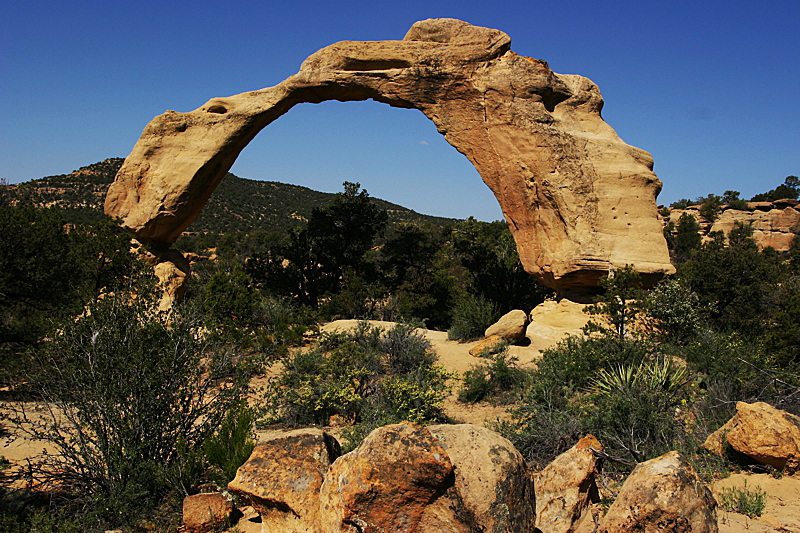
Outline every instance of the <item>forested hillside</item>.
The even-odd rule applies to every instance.
[[[316,191],[305,187],[275,182],[258,181],[237,177],[229,172],[221,183],[196,221],[188,228],[187,232],[224,234],[238,231],[247,233],[257,230],[281,232],[300,227],[310,216],[312,209],[327,206],[333,199],[335,194]],[[123,162],[123,158],[111,158],[81,168],[70,173],[41,178],[13,187],[29,191],[36,204],[43,206],[57,205],[68,223],[87,223],[101,219],[106,191]],[[456,221],[452,219],[423,215],[393,203],[374,198],[377,207],[388,212],[390,227],[402,222],[421,222],[440,227]]]

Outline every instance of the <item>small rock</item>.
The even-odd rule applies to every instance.
[[[521,310],[512,310],[504,315],[494,324],[486,330],[484,336],[489,337],[494,335],[498,335],[502,338],[509,341],[516,340],[521,340],[525,337],[526,327],[529,321],[527,313]]]
[[[487,357],[499,353],[504,345],[508,342],[499,335],[492,335],[492,336],[485,338],[469,350],[469,354],[476,357]]]
[[[185,497],[183,501],[183,524],[187,532],[196,533],[202,533],[209,532],[221,525],[227,524],[231,521],[234,510],[233,504],[222,493],[201,493]]]
[[[688,533],[718,533],[716,502],[709,489],[700,481],[691,465],[677,452],[673,451],[654,459],[638,464],[621,489],[617,498],[600,523],[598,533],[660,533],[665,532]]]

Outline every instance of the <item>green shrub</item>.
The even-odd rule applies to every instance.
[[[467,294],[457,300],[452,315],[451,327],[447,333],[450,340],[470,341],[482,338],[486,329],[494,323],[500,316],[496,306],[487,299],[479,295]]]
[[[234,479],[237,470],[249,457],[255,446],[253,431],[255,420],[255,413],[248,407],[247,402],[243,400],[230,408],[218,430],[204,442],[204,450],[207,461],[216,469],[218,484],[222,487],[226,487],[228,482]]]
[[[90,304],[86,313],[73,321],[66,321],[52,342],[36,355],[32,389],[49,408],[33,417],[21,407],[16,412],[17,429],[28,436],[45,442],[55,452],[41,457],[29,469],[35,481],[68,489],[76,500],[84,502],[101,519],[113,524],[130,521],[153,508],[170,491],[188,492],[197,480],[188,476],[198,470],[189,467],[201,451],[202,443],[220,423],[228,409],[244,395],[249,376],[243,372],[247,360],[231,351],[207,344],[200,335],[201,317],[183,314],[183,308],[175,308],[168,323],[157,311],[158,302],[151,285],[143,282]],[[135,290],[137,298],[124,297]]]
[[[507,349],[493,356],[489,362],[474,366],[466,372],[463,379],[464,385],[458,396],[458,401],[474,403],[487,399],[499,398],[501,403],[507,403],[513,400],[513,393],[526,382],[528,373],[517,367],[517,358],[508,355]]]
[[[761,516],[766,506],[766,502],[767,494],[758,486],[752,490],[747,488],[747,481],[745,480],[744,488],[732,487],[723,488],[720,503],[725,510],[746,515],[751,518]]]

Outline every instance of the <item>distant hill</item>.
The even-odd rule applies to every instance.
[[[301,225],[308,219],[314,207],[324,207],[332,201],[334,194],[321,192],[295,185],[246,179],[228,173],[222,181],[196,220],[187,228],[187,232],[227,233],[237,231],[249,232],[257,229],[283,232]],[[123,162],[123,158],[111,158],[79,169],[68,174],[50,176],[11,186],[20,192],[27,191],[38,205],[58,205],[68,223],[83,223],[102,218],[106,192]],[[388,212],[390,226],[402,222],[428,223],[441,227],[458,220],[424,215],[384,200],[373,198],[375,204]]]

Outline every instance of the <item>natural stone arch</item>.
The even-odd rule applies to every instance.
[[[544,284],[560,290],[594,286],[605,272],[631,263],[650,283],[673,271],[657,214],[656,197],[662,185],[652,171],[652,158],[647,152],[625,144],[601,118],[602,98],[596,85],[581,76],[555,74],[544,61],[521,56],[510,50],[510,38],[503,31],[478,27],[453,19],[432,19],[415,23],[402,41],[340,42],[319,50],[303,62],[299,72],[276,86],[211,100],[198,109],[187,113],[168,111],[150,121],[109,189],[104,210],[108,215],[121,218],[125,227],[154,249],[166,249],[192,222],[242,150],[259,131],[297,104],[372,99],[397,107],[418,109],[431,119],[445,139],[470,160],[498,200],[515,239],[524,268]]]

